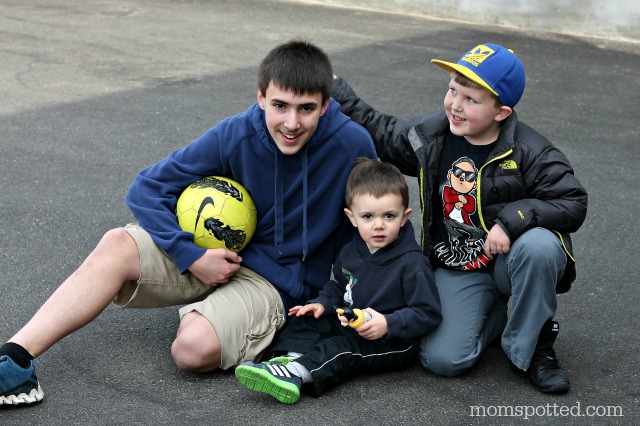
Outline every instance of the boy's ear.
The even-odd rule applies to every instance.
[[[330,99],[327,99],[322,105],[320,115],[321,116],[325,113],[329,105]]]
[[[407,208],[404,213],[403,216],[401,223],[401,226],[404,226],[406,222],[410,216],[412,212],[412,210],[411,208]]]
[[[262,110],[265,110],[265,99],[260,89],[258,89],[257,95],[257,99],[260,107]]]
[[[505,106],[501,106],[495,118],[495,120],[499,122],[504,120],[509,117],[512,113],[513,112],[512,108]]]
[[[352,212],[347,208],[345,208],[344,211],[345,213],[348,217],[354,227],[357,227],[357,222],[356,224],[355,218]]]

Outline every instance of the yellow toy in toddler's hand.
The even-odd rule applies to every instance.
[[[356,329],[371,319],[371,315],[367,312],[356,308],[345,307],[343,308],[336,308],[336,314],[346,317],[349,322],[349,327]]]

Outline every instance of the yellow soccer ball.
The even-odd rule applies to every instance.
[[[178,222],[182,230],[193,234],[195,244],[203,248],[226,248],[235,252],[241,251],[249,242],[255,231],[257,223],[257,211],[248,191],[238,183],[228,178],[210,175],[192,184],[185,189],[178,199],[176,207],[176,214]]]

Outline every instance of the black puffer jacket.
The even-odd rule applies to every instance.
[[[557,233],[568,256],[565,272],[556,289],[557,293],[563,293],[569,290],[576,275],[570,233],[577,231],[586,218],[588,194],[574,174],[568,158],[545,138],[524,123],[519,122],[514,112],[504,123],[494,149],[490,154],[486,163],[479,169],[478,188],[478,212],[482,226],[487,233],[496,222],[503,228],[513,242],[527,230],[537,227],[545,228]],[[405,175],[417,177],[421,194],[422,219],[423,233],[422,247],[425,254],[430,256],[432,244],[429,238],[433,224],[433,211],[429,207],[437,180],[439,162],[445,137],[449,125],[444,110],[407,120],[403,120],[377,111],[358,97],[350,86],[343,79],[339,78],[334,81],[333,96],[341,105],[341,111],[366,128],[372,136],[380,159],[395,164]]]

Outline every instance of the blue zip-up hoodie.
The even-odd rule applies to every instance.
[[[204,254],[205,250],[193,244],[192,234],[181,231],[174,214],[177,198],[187,186],[205,176],[225,176],[237,181],[249,191],[257,209],[258,217],[257,229],[250,243],[241,253],[243,265],[260,274],[278,288],[287,308],[293,303],[300,303],[314,297],[329,277],[332,263],[340,249],[354,234],[343,212],[346,181],[356,156],[377,158],[370,135],[364,129],[339,111],[339,105],[331,98],[328,109],[320,118],[316,131],[304,147],[294,155],[282,155],[267,130],[263,111],[256,102],[245,112],[224,120],[187,146],[175,151],[162,161],[141,171],[129,189],[125,199],[137,221],[174,260],[181,272],[185,273],[192,263]]]

